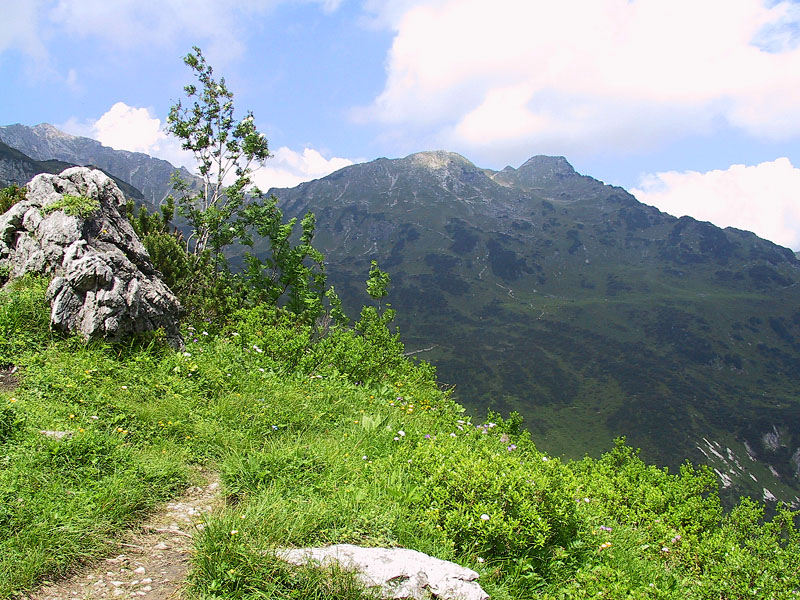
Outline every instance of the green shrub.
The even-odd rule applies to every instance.
[[[89,217],[100,208],[99,200],[79,195],[77,196],[68,194],[64,194],[62,198],[44,207],[41,212],[44,216],[58,210],[64,211],[67,215],[85,218]]]
[[[13,184],[0,190],[0,214],[4,213],[10,209],[16,203],[24,200],[26,196],[26,189],[24,186],[20,186],[16,184]]]
[[[576,536],[578,524],[572,490],[574,485],[572,474],[559,460],[551,459],[533,450],[524,452],[511,443],[506,446],[493,435],[480,433],[470,426],[470,433],[441,434],[419,444],[411,454],[411,474],[415,485],[423,492],[421,522],[426,527],[441,528],[453,542],[457,553],[489,559],[536,558],[540,567],[553,548],[568,546]]]

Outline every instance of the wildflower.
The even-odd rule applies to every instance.
[[[266,372],[265,371],[265,369],[261,368],[257,369],[262,373]]]
[[[207,336],[209,335],[207,331],[203,331],[202,334],[202,335]]]
[[[450,433],[450,437],[454,437],[453,438],[457,437],[455,433]]]
[[[276,430],[278,430],[278,426],[277,425],[273,425],[271,426],[272,430],[278,431]]]
[[[587,497],[583,498],[583,500],[585,503],[589,503],[590,501],[591,500]]]
[[[485,562],[485,559],[481,557],[477,557],[477,562],[482,564],[483,563]]]
[[[598,528],[600,529],[607,532],[611,532],[612,530],[612,528],[604,525],[602,525]]]
[[[231,335],[232,337],[236,337],[240,335],[239,334],[238,332],[232,332]]]
[[[398,434],[400,437],[404,437],[406,435],[404,431],[399,429]]]
[[[674,544],[678,542],[682,539],[680,535],[676,535],[676,536],[672,538],[671,542]]]
[[[183,352],[183,356],[186,357],[190,357],[192,356],[191,353],[187,352]]]
[[[238,530],[234,529],[235,530],[231,530],[230,535],[236,535],[240,532]]]
[[[427,434],[423,437],[426,439],[431,439],[431,435],[429,434]]]
[[[514,444],[510,444],[507,448],[507,452],[508,450],[509,452],[514,450],[518,447]]]
[[[602,550],[609,548],[613,544],[610,542],[605,542],[599,546],[599,549]]]
[[[17,402],[17,398],[13,397],[9,399],[9,403],[13,403]]]
[[[74,414],[70,414],[69,417],[69,419],[74,419],[75,417],[75,415]]]
[[[509,442],[510,439],[508,435],[506,434],[502,434],[500,438],[501,443],[505,443]]]
[[[400,438],[396,436],[392,439],[395,441],[399,441],[400,439]]]
[[[542,459],[543,462],[548,462],[549,458],[545,456],[543,456]]]
[[[368,458],[365,454],[363,457],[362,455],[362,460],[367,460]]]
[[[122,384],[121,389],[126,390],[128,389],[128,386],[124,385],[123,386]]]
[[[488,521],[490,518],[490,516],[488,514],[484,513],[485,514],[481,514],[480,519],[484,521]]]
[[[661,552],[664,553],[668,553],[670,551],[668,547],[665,546],[661,548]]]

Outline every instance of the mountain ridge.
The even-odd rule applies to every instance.
[[[273,188],[287,217],[314,211],[318,219],[315,243],[326,256],[329,276],[351,311],[368,301],[362,284],[372,259],[393,276],[389,299],[399,309],[397,322],[408,347],[435,363],[444,382],[455,383],[458,400],[473,412],[519,410],[537,442],[549,451],[574,457],[608,449],[614,436],[625,435],[650,461],[676,468],[685,458],[712,465],[728,494],[746,493],[797,502],[800,489],[800,308],[800,262],[796,253],[744,231],[716,226],[687,217],[677,218],[643,204],[623,189],[576,172],[565,158],[535,155],[516,168],[482,169],[457,153],[434,151],[352,165],[291,189]],[[119,154],[120,173],[130,172]]]

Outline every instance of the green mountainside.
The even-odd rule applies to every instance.
[[[797,255],[747,232],[720,228],[688,218],[677,219],[640,203],[624,190],[576,173],[565,159],[537,155],[518,168],[482,169],[453,152],[426,152],[395,160],[382,159],[350,167],[293,189],[274,190],[289,216],[315,211],[318,222],[315,244],[326,254],[329,275],[353,316],[366,298],[361,282],[373,258],[393,277],[389,300],[399,309],[397,322],[410,352],[437,365],[440,380],[455,386],[455,396],[474,413],[520,411],[539,446],[571,458],[604,451],[616,435],[626,435],[648,460],[676,468],[685,458],[713,465],[731,498],[740,493],[794,500],[798,494],[800,463],[800,412],[797,404],[800,363],[800,311]],[[0,128],[0,138],[32,156],[67,159],[78,164],[99,164],[119,178],[137,182],[149,197],[160,197],[168,189],[172,166],[141,154],[114,150],[43,124],[35,127],[15,125]]]
[[[796,500],[800,462],[800,263],[792,252],[744,231],[720,228],[686,217],[678,219],[641,203],[624,190],[576,173],[564,158],[535,156],[517,169],[485,170],[454,153],[428,151],[397,160],[382,159],[348,167],[327,177],[289,189],[273,189],[288,215],[317,214],[316,244],[326,256],[330,279],[353,309],[365,299],[358,283],[373,258],[393,277],[389,299],[398,310],[398,325],[409,350],[437,365],[440,381],[455,385],[455,397],[475,413],[520,411],[539,446],[569,457],[600,453],[616,435],[625,435],[650,460],[675,467],[685,459],[712,464],[729,492]]]

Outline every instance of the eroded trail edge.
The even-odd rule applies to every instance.
[[[29,600],[83,600],[109,598],[142,598],[156,600],[178,598],[189,568],[194,534],[203,527],[203,516],[222,504],[218,474],[202,470],[199,477],[200,483],[187,489],[183,495],[168,502],[151,515],[147,520],[122,538],[115,555],[100,560],[78,573],[59,581],[49,582],[29,596]]]

